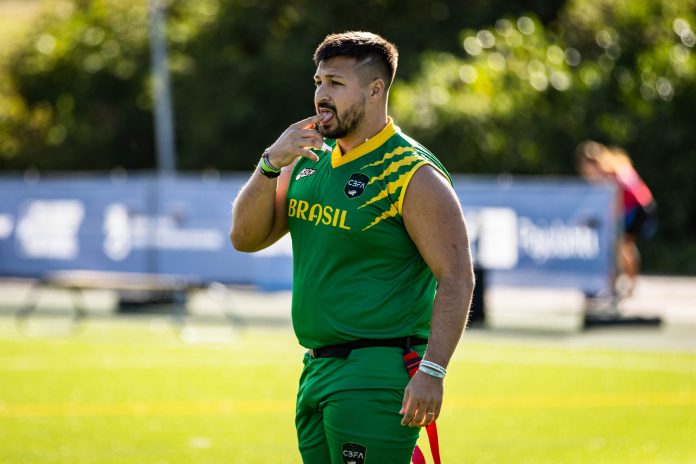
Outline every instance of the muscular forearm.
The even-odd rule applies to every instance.
[[[266,151],[269,163],[278,168],[284,168],[279,178],[273,179],[266,178],[257,169],[239,194],[233,205],[233,220],[230,236],[233,245],[238,251],[252,252],[260,250],[270,245],[287,232],[284,203],[292,165],[300,156],[317,161],[319,157],[309,148],[320,148],[324,140],[314,126],[321,121],[322,116],[316,115],[291,125]]]
[[[264,243],[271,233],[273,228],[276,188],[277,183],[276,179],[270,179],[262,175],[257,169],[250,179],[240,192],[233,203],[232,224],[230,235],[230,239],[234,247],[239,251],[252,252],[262,248]]]
[[[429,342],[424,358],[446,368],[462,334],[466,324],[473,288],[473,272],[458,273],[439,277],[436,297],[434,303]],[[401,412],[403,416],[401,424],[405,426],[416,427],[425,426],[435,421],[440,414],[444,390],[443,379],[418,371],[413,377],[406,388]]]
[[[438,288],[434,302],[431,323],[431,331],[427,351],[424,358],[446,368],[465,328],[472,296],[474,283],[473,270],[464,276],[457,274],[441,277],[438,283]]]

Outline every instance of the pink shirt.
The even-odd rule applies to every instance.
[[[629,211],[639,205],[645,207],[653,202],[653,195],[647,186],[632,166],[625,166],[616,172],[616,178],[618,183],[622,190],[623,194],[624,210]]]

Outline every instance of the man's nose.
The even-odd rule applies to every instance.
[[[321,84],[316,87],[315,94],[315,100],[318,104],[324,102],[328,102],[328,89],[326,85],[322,84]]]

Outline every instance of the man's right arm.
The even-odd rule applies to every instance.
[[[272,245],[288,231],[285,201],[293,165],[300,155],[316,161],[318,157],[308,148],[321,148],[324,140],[314,126],[320,120],[320,116],[316,115],[291,125],[268,150],[271,165],[282,168],[281,175],[275,179],[268,178],[256,170],[237,196],[233,204],[232,225],[230,232],[230,239],[234,248],[244,252],[255,252]]]

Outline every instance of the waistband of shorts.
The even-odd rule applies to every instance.
[[[331,345],[315,349],[309,349],[308,353],[311,358],[324,358],[328,357],[347,358],[354,349],[377,347],[395,347],[407,350],[414,346],[427,344],[428,340],[423,338],[412,336],[404,337],[386,339],[360,339],[339,344]]]

